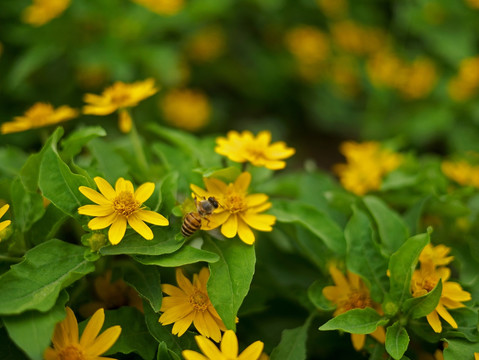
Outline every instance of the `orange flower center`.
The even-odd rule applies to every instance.
[[[190,296],[189,301],[193,308],[198,311],[204,311],[208,308],[209,302],[209,297],[205,294],[197,289],[196,289],[193,295]]]
[[[61,350],[58,354],[58,359],[61,360],[86,360],[86,358],[82,350],[78,347],[74,345],[71,345]]]
[[[117,213],[126,217],[127,217],[136,211],[140,208],[140,204],[136,200],[134,196],[131,192],[125,191],[121,191],[114,200],[113,203],[114,208]]]
[[[428,292],[432,291],[435,287],[438,281],[439,280],[434,277],[430,276],[428,276],[424,278],[421,284],[421,287]]]
[[[246,152],[248,156],[247,156],[250,160],[257,161],[265,158],[263,149],[262,148],[252,147],[247,147],[249,148],[245,149]]]
[[[342,301],[344,302],[339,306],[344,309],[344,312],[348,311],[352,309],[363,309],[367,307],[372,307],[372,302],[368,294],[364,292],[359,291],[356,291],[349,293],[347,299]]]
[[[244,200],[244,196],[241,195],[237,193],[231,193],[225,196],[224,204],[222,204],[229,212],[234,213],[235,213],[246,210],[247,208],[246,204]]]
[[[121,106],[129,101],[131,97],[130,94],[126,93],[115,93],[117,94],[113,94],[111,99],[113,103],[119,106]]]

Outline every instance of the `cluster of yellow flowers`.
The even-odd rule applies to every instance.
[[[428,322],[435,332],[440,333],[442,330],[442,325],[439,317],[441,317],[454,328],[459,327],[447,309],[457,309],[465,306],[462,302],[471,300],[471,294],[463,290],[459,283],[448,281],[451,274],[450,269],[444,265],[447,265],[454,260],[453,256],[448,256],[450,249],[444,245],[433,246],[429,243],[421,253],[419,258],[420,268],[415,270],[412,277],[411,287],[412,295],[415,297],[423,296],[434,289],[440,280],[442,280],[442,293],[438,304],[435,309],[427,317]]]
[[[449,81],[448,86],[448,91],[451,98],[456,101],[463,101],[468,100],[476,94],[479,87],[479,56],[468,58],[461,61],[459,65],[459,70],[458,74]]]
[[[333,170],[338,176],[343,187],[357,195],[363,195],[370,191],[377,190],[380,188],[383,177],[388,173],[396,169],[402,163],[402,156],[387,149],[382,149],[380,143],[374,141],[359,143],[349,141],[341,144],[340,150],[347,160],[347,164],[338,164],[334,166]]]
[[[45,24],[55,18],[59,16],[67,9],[70,4],[70,0],[33,0],[33,4],[25,9],[22,15],[22,19],[24,22],[34,26],[41,26]]]
[[[458,161],[454,162],[450,161],[444,161],[441,165],[442,172],[449,178],[453,180],[459,184],[465,186],[471,186],[479,188],[479,166],[474,166],[465,161]]]

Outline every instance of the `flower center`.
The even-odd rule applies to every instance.
[[[61,360],[86,360],[86,358],[84,354],[83,353],[82,349],[74,345],[69,345],[69,346],[61,350],[58,355],[58,359]]]
[[[423,289],[427,291],[428,292],[432,291],[435,287],[438,281],[439,280],[435,278],[430,276],[428,276],[424,278],[421,285]]]
[[[136,211],[140,208],[140,204],[135,200],[134,196],[131,192],[121,191],[114,200],[113,203],[114,208],[117,213],[126,217],[127,217]]]
[[[113,103],[119,106],[121,106],[128,102],[129,101],[131,97],[130,94],[126,93],[116,93],[114,94],[113,94],[111,99]]]
[[[347,311],[353,309],[363,309],[367,307],[372,307],[372,302],[367,293],[362,292],[358,291],[353,292],[348,294],[348,299],[344,301],[343,308]]]
[[[207,295],[202,292],[198,290],[195,290],[194,294],[190,296],[189,301],[193,308],[198,311],[205,311],[208,307],[209,303],[209,299]]]
[[[265,156],[264,151],[262,148],[254,148],[250,147],[246,149],[246,153],[248,154],[248,158],[254,161],[257,161],[261,159],[264,159]]]
[[[233,193],[226,195],[224,205],[227,209],[230,213],[235,213],[246,210],[246,205],[244,201],[244,196],[241,195],[237,193]]]

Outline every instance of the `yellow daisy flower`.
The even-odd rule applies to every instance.
[[[332,302],[337,306],[333,316],[339,315],[353,309],[363,309],[367,307],[373,308],[380,313],[382,312],[379,304],[377,304],[371,299],[369,290],[359,276],[348,271],[346,276],[333,264],[328,268],[335,284],[334,286],[327,286],[323,288],[323,294],[325,298]],[[365,345],[365,334],[351,334],[351,338],[354,348],[358,351]],[[380,343],[385,343],[385,332],[383,327],[379,327],[373,332],[369,334]]]
[[[419,257],[419,262],[422,264],[429,262],[433,264],[433,266],[440,266],[447,265],[454,260],[454,256],[447,256],[452,249],[442,244],[434,246],[429,243],[424,248],[421,253]]]
[[[193,279],[193,283],[185,277],[181,269],[176,268],[176,278],[178,287],[168,284],[162,284],[162,291],[170,296],[163,297],[161,309],[163,313],[158,320],[162,325],[166,325],[174,323],[172,331],[174,335],[182,336],[185,333],[192,323],[201,335],[211,338],[216,342],[219,342],[221,338],[221,331],[226,331],[225,325],[210,301],[207,291],[207,282],[210,274],[208,268],[204,267],[199,274],[194,274]]]
[[[135,191],[131,182],[120,177],[116,182],[115,189],[104,179],[100,177],[95,177],[94,180],[98,187],[101,193],[85,186],[80,186],[79,191],[90,200],[99,205],[89,205],[81,206],[78,210],[79,214],[91,216],[96,216],[88,222],[88,227],[93,230],[103,229],[111,225],[108,234],[109,241],[114,245],[118,244],[125,234],[127,223],[137,232],[143,237],[148,240],[153,239],[153,231],[144,223],[147,222],[156,225],[165,226],[169,224],[168,220],[163,216],[153,211],[146,210],[141,206],[153,193],[155,186],[153,183],[149,182],[142,185]]]
[[[23,22],[27,23],[34,26],[41,26],[55,18],[59,16],[67,9],[70,4],[70,0],[33,0],[33,4],[28,7],[23,11],[22,18]]]
[[[236,334],[232,330],[228,330],[224,334],[221,340],[220,349],[213,342],[202,336],[196,336],[195,339],[199,347],[204,355],[191,350],[185,350],[181,353],[186,360],[259,360],[261,357],[264,345],[262,341],[257,341],[247,347],[242,353],[238,355],[238,342]]]
[[[287,147],[285,143],[281,141],[270,144],[271,140],[271,134],[268,130],[259,132],[256,138],[250,131],[243,131],[241,134],[236,131],[229,131],[226,138],[220,137],[216,139],[217,146],[215,150],[218,154],[223,155],[236,162],[249,162],[255,166],[263,166],[269,169],[274,170],[282,169],[286,166],[286,162],[282,160],[291,156],[295,153],[295,149]]]
[[[427,321],[436,333],[440,333],[442,330],[441,317],[454,328],[459,327],[447,309],[454,309],[466,306],[461,302],[471,300],[471,294],[463,290],[459,283],[446,281],[450,278],[450,269],[446,267],[440,267],[436,269],[432,262],[421,263],[420,269],[414,271],[412,278],[411,287],[413,297],[423,296],[435,288],[440,279],[442,279],[443,288],[439,302],[435,309],[427,316]]]
[[[1,133],[5,134],[25,131],[33,128],[37,128],[55,124],[74,118],[78,116],[78,111],[67,106],[61,106],[55,110],[51,104],[37,102],[25,112],[24,116],[16,116],[13,121],[4,123],[1,126]]]
[[[83,99],[88,105],[83,106],[83,113],[104,116],[112,113],[119,109],[119,127],[122,132],[127,133],[131,130],[132,124],[132,119],[127,109],[135,106],[141,101],[157,93],[159,89],[155,88],[154,79],[149,79],[128,84],[119,81],[104,90],[101,96],[93,94],[86,94]]]
[[[247,244],[254,244],[255,238],[252,228],[262,231],[272,231],[272,227],[276,221],[276,217],[272,215],[260,213],[270,208],[271,204],[268,200],[268,196],[264,194],[248,194],[247,190],[251,181],[251,174],[247,172],[243,172],[234,182],[227,185],[223,182],[217,179],[204,178],[204,182],[206,186],[206,191],[193,184],[189,185],[198,198],[203,198],[214,197],[220,206],[213,214],[209,215],[207,220],[202,223],[201,229],[206,230],[211,230],[221,226],[221,233],[228,238],[232,238],[238,234],[241,240]]]
[[[11,223],[11,221],[10,220],[7,220],[0,222],[0,231],[1,231],[8,227]],[[10,205],[6,204],[1,207],[0,208],[0,219],[6,213],[9,208],[9,206]]]
[[[449,161],[443,161],[441,165],[441,169],[444,174],[449,178],[453,180],[459,184],[465,186],[473,186],[479,189],[479,166],[474,166],[466,161],[462,160],[457,162]]]
[[[121,332],[121,327],[117,325],[106,329],[102,334],[98,335],[103,325],[105,317],[104,313],[104,309],[99,309],[91,318],[85,328],[80,339],[77,320],[72,310],[66,306],[66,318],[61,322],[56,325],[52,340],[53,344],[53,348],[49,347],[44,351],[44,360],[63,360],[67,359],[84,360],[115,360],[107,357],[101,357],[100,355],[107,351],[117,340]]]

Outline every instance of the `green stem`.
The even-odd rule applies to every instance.
[[[0,255],[0,261],[13,262],[17,263],[22,261],[23,259],[21,258],[8,256],[2,255]]]
[[[145,175],[147,173],[149,168],[147,160],[143,149],[142,142],[137,131],[134,121],[132,121],[132,127],[130,133],[130,137],[132,144],[134,152],[138,160],[139,165],[141,169]]]

